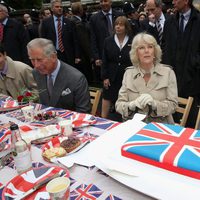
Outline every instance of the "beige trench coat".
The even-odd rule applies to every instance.
[[[137,67],[129,67],[127,68],[123,78],[122,86],[119,92],[118,99],[116,102],[116,111],[122,115],[125,120],[128,116],[128,106],[130,102],[134,100],[142,94],[147,93],[151,95],[156,102],[157,108],[155,115],[165,117],[165,121],[162,123],[174,123],[172,116],[172,112],[173,114],[178,104],[178,100],[177,85],[175,74],[174,72],[169,66],[161,64],[157,64],[154,69],[154,71],[150,79],[146,85],[146,83]],[[147,107],[146,110],[147,112]]]
[[[23,63],[18,61],[14,61],[9,57],[7,56],[8,71],[5,77],[0,77],[0,94],[4,94],[10,96],[12,96],[16,100],[19,95],[20,91],[25,88],[37,94],[37,86],[32,74],[32,68],[29,66]]]

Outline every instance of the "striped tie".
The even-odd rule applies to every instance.
[[[61,23],[61,19],[59,18],[56,20],[58,21],[57,25],[58,37],[58,47],[61,52],[65,51],[64,50],[64,48],[62,40],[62,32]]]
[[[0,42],[2,42],[3,38],[3,34],[4,26],[1,22],[0,25]]]
[[[161,45],[162,39],[163,34],[162,27],[159,19],[157,22],[157,29],[158,33],[159,45],[160,43]]]

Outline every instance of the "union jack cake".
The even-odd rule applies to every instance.
[[[157,123],[153,122],[148,124],[126,141],[124,145],[121,148],[121,152],[123,156],[136,160],[149,164],[184,175],[192,177],[200,180],[200,130],[196,130],[189,128],[185,128],[180,126],[167,124]]]

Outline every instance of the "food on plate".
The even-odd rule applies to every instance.
[[[43,152],[42,156],[48,160],[49,160],[54,157],[61,157],[65,155],[66,154],[66,150],[64,148],[60,147],[53,147],[49,149],[48,149]]]
[[[65,149],[67,153],[69,153],[75,149],[82,144],[81,143],[81,142],[79,138],[71,137],[73,138],[69,138],[61,142],[60,146],[64,148]]]
[[[34,119],[38,121],[50,120],[56,118],[56,112],[52,111],[45,111],[47,112],[39,113],[38,114],[34,116]]]

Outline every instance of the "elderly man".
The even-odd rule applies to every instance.
[[[37,94],[37,87],[32,75],[32,68],[29,66],[21,62],[17,61],[13,61],[10,57],[6,56],[6,53],[3,46],[0,43],[0,94],[2,94],[10,96],[14,98],[15,100],[20,94],[22,89],[26,90],[26,89],[35,94]]]
[[[197,115],[198,110],[197,106],[200,105],[200,91],[199,87],[200,83],[200,36],[200,15],[198,11],[194,8],[192,4],[193,0],[173,0],[174,7],[177,13],[167,20],[166,20],[163,33],[163,63],[173,66],[177,78],[178,92],[178,96],[187,98],[191,95],[194,99],[190,114],[188,118],[187,126],[194,127]]]
[[[58,59],[57,56],[56,50],[51,40],[41,38],[37,38],[29,42],[27,46],[28,52],[29,57],[34,67],[33,75],[37,83],[39,91],[43,91],[39,94],[40,99],[40,103],[45,105],[50,106],[72,110],[79,112],[89,113],[91,108],[89,91],[87,82],[85,76],[80,72],[76,69],[67,64],[66,64]]]

